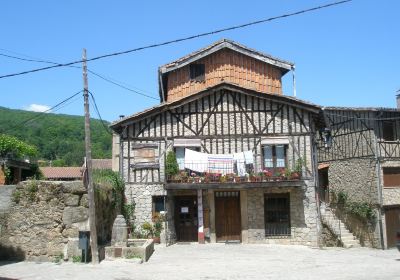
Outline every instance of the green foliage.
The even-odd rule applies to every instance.
[[[22,170],[22,178],[37,180],[39,180],[43,179],[43,175],[42,172],[41,172],[38,164],[31,164],[31,166],[29,170]]]
[[[53,262],[58,264],[59,263],[63,260],[64,256],[63,253],[59,253],[59,255],[56,255],[54,258]]]
[[[98,184],[112,188],[113,198],[113,206],[117,209],[119,213],[123,213],[123,203],[124,189],[125,185],[123,180],[118,173],[111,170],[93,170],[93,183]]]
[[[130,253],[126,255],[126,259],[133,259],[135,258],[142,259],[142,256],[139,255],[133,252]]]
[[[154,236],[156,237],[160,237],[160,235],[163,229],[163,217],[159,215],[160,216],[156,216],[154,220],[153,227]]]
[[[72,256],[72,259],[73,263],[80,263],[82,260],[81,256]]]
[[[295,167],[293,171],[299,173],[300,175],[302,171],[302,167],[305,166],[306,166],[306,160],[301,157],[296,160],[296,162]]]
[[[13,158],[33,157],[37,155],[37,148],[32,145],[26,143],[12,136],[3,134],[0,134],[0,157],[6,157],[9,155]]]
[[[12,201],[18,204],[20,201],[22,196],[22,192],[19,190],[15,190],[12,194]]]
[[[28,198],[32,203],[35,200],[37,192],[38,192],[38,182],[34,180],[29,182],[27,187],[26,188],[26,193]]]
[[[361,219],[363,219],[369,221],[374,221],[376,218],[376,216],[372,206],[369,203],[365,202],[355,202],[349,201],[347,192],[342,191],[336,192],[338,193],[333,192],[333,197],[340,209],[344,210],[347,214],[353,215]]]
[[[9,134],[37,147],[38,153],[37,158],[52,161],[52,166],[81,166],[85,155],[84,140],[84,116],[74,116],[58,114],[47,114],[43,117],[37,119],[22,126],[19,124],[26,120],[39,115],[40,113],[18,110],[12,110],[0,106],[0,131],[4,131],[13,128]],[[92,154],[93,158],[111,158],[112,137],[105,130],[100,120],[91,119],[91,128]]]
[[[154,231],[153,226],[152,224],[148,222],[144,222],[142,225],[142,229],[143,229],[147,237],[153,237],[154,235]]]
[[[178,174],[179,170],[179,165],[178,165],[175,153],[172,151],[167,152],[166,163],[165,171],[167,175],[168,176],[172,176]]]
[[[376,217],[374,212],[370,205],[368,203],[364,202],[352,202],[347,204],[345,209],[346,209],[347,212],[364,219],[371,221],[375,220]]]
[[[339,191],[337,195],[337,200],[338,204],[345,205],[347,201],[348,198],[348,194],[342,191]]]

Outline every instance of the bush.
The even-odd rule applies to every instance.
[[[167,152],[166,163],[165,171],[168,177],[169,176],[173,176],[179,173],[179,166],[177,162],[175,153],[172,151]]]

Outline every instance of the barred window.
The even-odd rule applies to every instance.
[[[264,203],[265,217],[265,236],[291,236],[290,217],[290,196],[288,192],[283,194],[269,194],[265,195]]]

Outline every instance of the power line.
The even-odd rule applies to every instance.
[[[65,103],[69,101],[82,92],[82,90],[80,90],[80,91],[63,100],[52,107],[44,111],[39,113],[32,117],[27,119],[4,131],[1,133],[6,133],[10,131],[23,126],[28,123],[41,117],[46,116],[46,112],[47,113],[53,110],[57,111],[58,110],[66,106]],[[65,105],[61,107],[57,109],[56,108],[62,105]]]
[[[152,96],[151,96],[139,91],[140,90],[135,90],[121,84],[121,82],[118,82],[114,79],[108,78],[101,74],[94,72],[93,70],[87,69],[87,71],[96,76],[108,82],[124,89],[143,96],[156,100],[158,100],[159,99]],[[49,64],[58,65],[59,63],[54,62],[46,60],[28,59],[15,56],[8,55],[6,54],[0,53],[0,56],[19,60],[24,61],[32,62],[45,63]],[[76,68],[80,69],[82,67],[78,66],[70,65],[66,67],[69,67]]]
[[[112,135],[112,134],[109,129],[104,123],[103,119],[102,118],[96,102],[94,97],[91,91],[89,91],[91,98],[94,104],[95,111],[96,111],[99,118],[103,127],[108,134]]]
[[[103,76],[88,69],[87,71],[104,80],[115,85],[124,89],[135,93],[152,99],[157,100],[159,99],[152,96],[142,93],[136,90],[131,89],[125,86],[113,81],[110,79]]]
[[[92,58],[87,60],[87,62],[101,59],[109,57],[121,55],[142,50],[147,49],[154,48],[184,41],[216,34],[237,29],[272,21],[279,19],[298,15],[326,8],[333,6],[339,5],[353,1],[351,0],[344,0],[323,5],[315,7],[273,17],[243,24],[216,30],[186,37],[149,45],[132,49],[103,55]],[[64,63],[60,63],[56,65],[34,69],[16,73],[8,74],[0,76],[0,79],[5,78],[37,72],[59,67],[71,66],[75,64],[82,63],[82,60],[72,61],[74,62]]]

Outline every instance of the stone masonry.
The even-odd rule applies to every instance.
[[[135,203],[135,214],[134,223],[137,229],[145,222],[152,222],[152,197],[155,196],[167,195],[162,184],[127,184],[125,188],[125,196],[129,204],[133,202]]]
[[[313,246],[317,246],[317,212],[315,200],[315,193],[313,187],[309,186],[305,192],[305,188],[281,188],[255,189],[248,190],[248,237],[249,243],[287,244],[293,244]],[[291,235],[290,237],[277,238],[271,237],[265,237],[264,204],[264,195],[268,193],[290,193],[290,213]]]
[[[62,258],[67,259],[73,256],[80,256],[81,252],[78,248],[78,230],[89,230],[87,191],[81,181],[66,182],[42,181],[26,181],[20,183],[11,196],[12,202],[8,214],[4,216],[5,230],[0,233],[0,259],[25,259],[31,261],[48,261]],[[107,209],[106,215],[101,211],[96,211],[96,222],[98,226],[98,235],[99,241],[107,239],[111,234],[111,226],[116,212],[112,209],[113,197],[111,189],[95,187],[100,191],[96,191],[96,204],[97,208]]]

